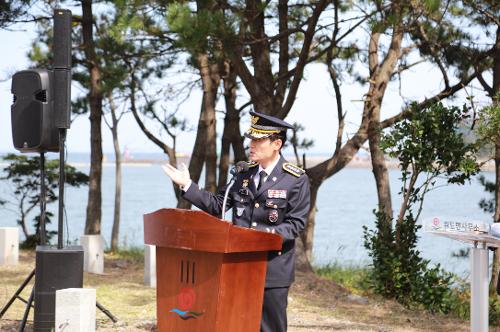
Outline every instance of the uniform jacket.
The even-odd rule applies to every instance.
[[[304,171],[289,163],[281,156],[279,161],[260,189],[257,192],[253,177],[257,174],[259,166],[255,164],[246,172],[238,174],[229,194],[227,204],[228,209],[233,207],[233,223],[238,226],[249,227],[265,231],[274,229],[275,232],[283,237],[283,246],[281,251],[273,251],[269,253],[266,280],[266,287],[288,287],[294,280],[295,252],[295,239],[305,227],[310,203],[310,197],[309,180]],[[226,186],[214,194],[199,188],[196,183],[192,183],[187,191],[183,193],[183,197],[202,210],[220,218]]]

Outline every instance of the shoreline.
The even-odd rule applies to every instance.
[[[130,159],[122,161],[122,166],[133,167],[150,167],[156,165],[161,165],[167,163],[167,160],[157,159]],[[346,168],[372,169],[371,159],[367,158],[354,157],[346,166]],[[310,157],[306,159],[306,167],[313,167],[329,159],[325,157]],[[495,172],[495,165],[494,160],[490,160],[481,167],[481,171],[488,172]],[[391,159],[386,159],[386,165],[388,169],[399,169],[399,162]],[[90,163],[82,162],[68,162],[68,164],[77,167],[90,167]],[[182,163],[189,164],[189,157],[181,157],[177,159],[178,164]],[[114,167],[115,163],[112,161],[103,161],[103,167]],[[291,162],[295,158],[286,158]],[[0,162],[0,166],[7,165]]]
[[[130,158],[122,161],[122,166],[129,167],[150,167],[156,165],[161,165],[169,162],[167,159],[153,158]],[[369,157],[359,157],[355,156],[346,166],[346,168],[372,169],[371,161]],[[306,157],[306,165],[308,168],[313,167],[329,159],[327,157]],[[495,172],[495,163],[493,158],[482,165],[481,171],[486,172]],[[72,161],[67,161],[67,164],[77,168],[90,167],[90,162]],[[388,169],[399,169],[399,162],[391,159],[386,159],[386,165]],[[182,163],[189,164],[190,158],[189,156],[181,156],[177,158],[178,164]],[[114,161],[104,158],[102,165],[104,167],[114,167],[115,165]],[[295,156],[285,156],[286,159],[293,163],[295,160]],[[8,163],[0,162],[0,167],[5,167],[9,165]]]

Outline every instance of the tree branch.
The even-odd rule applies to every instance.
[[[276,115],[280,118],[285,118],[289,112],[295,100],[298,89],[303,76],[304,67],[306,66],[310,50],[310,46],[315,33],[315,28],[321,14],[329,3],[329,1],[325,0],[320,0],[317,4],[313,12],[308,24],[304,38],[303,44],[296,67],[296,71],[287,96],[285,104],[279,111],[280,112]]]
[[[287,4],[288,0],[279,0],[278,8],[279,24],[279,32],[281,36],[279,40],[279,66],[278,77],[283,77],[286,72],[288,72],[289,54],[289,40],[288,42],[289,35],[284,33],[288,30],[288,11]],[[275,102],[280,105],[282,104],[285,95],[287,84],[287,79],[278,79],[275,96]]]
[[[433,44],[432,43],[429,39],[421,23],[418,20],[417,24],[421,36],[423,40],[429,48],[431,54],[439,68],[442,74],[445,83],[445,87],[447,90],[450,86],[450,84],[449,79],[445,68],[437,53]]]
[[[442,91],[430,98],[426,99],[418,104],[416,107],[418,109],[422,109],[431,105],[432,104],[451,96],[469,84],[473,79],[477,77],[477,72],[469,77],[462,79],[461,81],[447,89],[442,90]],[[408,107],[400,113],[385,120],[381,122],[381,129],[383,129],[391,126],[395,123],[400,121],[408,117],[411,113],[410,107]]]

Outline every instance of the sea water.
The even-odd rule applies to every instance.
[[[370,262],[367,252],[363,245],[363,224],[373,230],[375,220],[373,211],[377,206],[377,196],[374,178],[370,169],[348,167],[324,182],[319,190],[313,248],[314,264],[321,265],[336,263],[347,265],[364,265]],[[176,202],[172,184],[157,163],[128,163],[122,165],[122,186],[120,240],[120,245],[128,247],[143,245],[143,214],[163,208],[175,208]],[[464,185],[446,185],[445,179],[438,179],[435,189],[428,193],[424,202],[420,220],[434,216],[451,216],[464,217],[491,222],[492,216],[480,210],[478,203],[482,198],[491,198],[491,194],[485,192],[476,177]],[[419,231],[418,247],[423,257],[431,260],[435,264],[440,263],[446,270],[465,276],[469,272],[469,259],[452,257],[454,253],[469,246],[465,244]],[[64,240],[75,244],[83,233],[85,225],[86,206],[88,198],[88,187],[74,188],[67,186],[65,197],[66,212],[64,230]],[[109,246],[113,221],[114,201],[114,163],[105,161],[103,168],[102,189],[102,234]],[[396,216],[401,203],[400,186],[400,171],[392,168],[389,172],[393,202],[393,208]],[[16,226],[17,215],[15,205],[0,206],[0,226]],[[88,174],[89,165],[83,160],[87,157],[70,156],[69,162],[76,166],[78,170]],[[11,189],[5,181],[0,181],[0,199],[11,200]],[[54,213],[53,223],[46,227],[50,230],[57,230],[57,203],[48,205],[48,209]],[[494,172],[481,173],[491,182],[494,178]]]

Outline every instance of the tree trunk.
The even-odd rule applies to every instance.
[[[315,217],[317,209],[316,206],[318,192],[321,185],[326,179],[332,176],[345,167],[352,159],[359,149],[367,139],[367,130],[366,117],[360,126],[357,133],[350,139],[346,143],[336,154],[329,159],[311,168],[307,169],[307,174],[310,181],[310,206],[306,228],[301,236],[306,257],[309,262],[312,262],[313,237],[314,235]]]
[[[216,119],[216,113],[217,91],[220,84],[220,77],[218,67],[218,65],[210,65],[210,75],[209,79],[210,83],[204,89],[204,96],[207,100],[205,104],[205,122],[207,127],[206,134],[205,149],[206,147],[205,164],[205,189],[214,193],[217,191],[217,142]]]
[[[392,202],[391,198],[389,176],[385,161],[384,154],[380,147],[381,131],[380,120],[381,114],[381,107],[385,92],[397,63],[401,55],[401,45],[403,37],[403,29],[401,20],[399,4],[395,3],[393,9],[395,14],[399,20],[394,26],[393,34],[391,38],[391,43],[388,51],[380,65],[377,57],[379,57],[378,50],[380,33],[376,31],[372,32],[369,44],[368,56],[369,62],[370,84],[364,105],[365,110],[364,114],[368,114],[369,124],[368,136],[371,155],[372,166],[377,188],[378,200],[378,208],[387,216],[387,220],[392,220]]]
[[[500,222],[500,142],[498,139],[495,146],[495,190],[494,194],[495,200],[495,210],[493,218],[493,222],[498,223]],[[500,251],[497,247],[494,252],[493,262],[492,269],[492,274],[490,282],[490,294],[495,294],[500,273]]]
[[[24,235],[27,240],[30,235],[26,221],[26,214],[24,210],[24,198],[22,198],[19,205],[20,216],[20,220],[18,220],[18,222],[20,225],[22,229]]]
[[[206,165],[205,173],[205,189],[212,192],[216,191],[217,154],[216,149],[216,111],[215,109],[217,97],[217,90],[220,83],[220,78],[218,65],[210,63],[209,55],[205,53],[197,55],[198,64],[203,87],[203,94],[202,105],[195,144],[189,169],[194,175],[195,182],[199,179],[203,166],[204,161]]]
[[[122,183],[121,166],[122,162],[118,134],[118,119],[116,115],[116,108],[114,104],[111,96],[109,97],[110,103],[110,107],[112,120],[111,133],[112,131],[113,142],[115,157],[115,193],[114,210],[114,214],[111,238],[111,251],[115,252],[118,250],[119,242],[120,217],[121,201],[121,181]]]
[[[492,98],[492,103],[498,107],[500,104],[499,96],[500,92],[500,25],[496,32],[496,41],[494,49],[493,75]],[[495,143],[495,194],[494,192],[495,200],[495,209],[493,221],[497,223],[500,222],[500,141],[498,138]],[[495,293],[500,271],[500,250],[496,249],[494,253],[491,282],[490,283],[490,292]]]
[[[391,198],[389,176],[385,160],[384,154],[380,147],[380,130],[379,123],[376,122],[371,124],[371,127],[369,131],[369,145],[370,149],[372,166],[377,188],[378,200],[378,209],[385,214],[388,220],[392,220],[393,215],[392,208],[392,202]]]
[[[495,184],[495,205],[494,222],[499,223],[500,221],[500,140],[496,140],[495,153],[495,177],[496,175]]]
[[[307,225],[305,231],[301,235],[302,243],[302,247],[304,251],[307,260],[311,265],[313,262],[313,258],[312,254],[313,246],[313,241],[315,222],[315,218],[317,209],[316,205],[318,192],[319,191],[320,183],[315,182],[311,181],[310,192],[310,206],[307,219]]]
[[[230,163],[230,148],[233,147],[233,154],[235,162],[247,159],[246,158],[243,143],[243,137],[240,132],[240,127],[239,123],[240,119],[238,110],[236,108],[237,89],[236,74],[230,64],[226,62],[226,71],[224,79],[224,94],[226,110],[226,115],[224,121],[224,128],[222,137],[221,150],[219,162],[219,175],[218,186],[219,188],[226,184],[228,180],[228,171]]]
[[[255,85],[259,98],[253,98],[253,104],[256,111],[265,114],[276,114],[278,110],[273,111],[273,100],[274,90],[273,86],[274,82],[270,54],[270,49],[269,40],[265,32],[265,16],[264,10],[266,6],[259,0],[246,0],[245,16],[248,26],[248,30],[250,41],[250,50],[253,60]]]
[[[93,25],[92,0],[82,0],[82,28],[85,58],[90,75],[90,81],[88,98],[90,107],[90,112],[91,134],[90,138],[91,144],[91,161],[89,179],[89,188],[88,201],[86,215],[85,234],[100,234],[101,230],[101,206],[102,202],[101,193],[102,169],[102,144],[101,129],[102,103],[101,74],[98,65],[98,60],[95,51],[95,47],[93,37]]]

